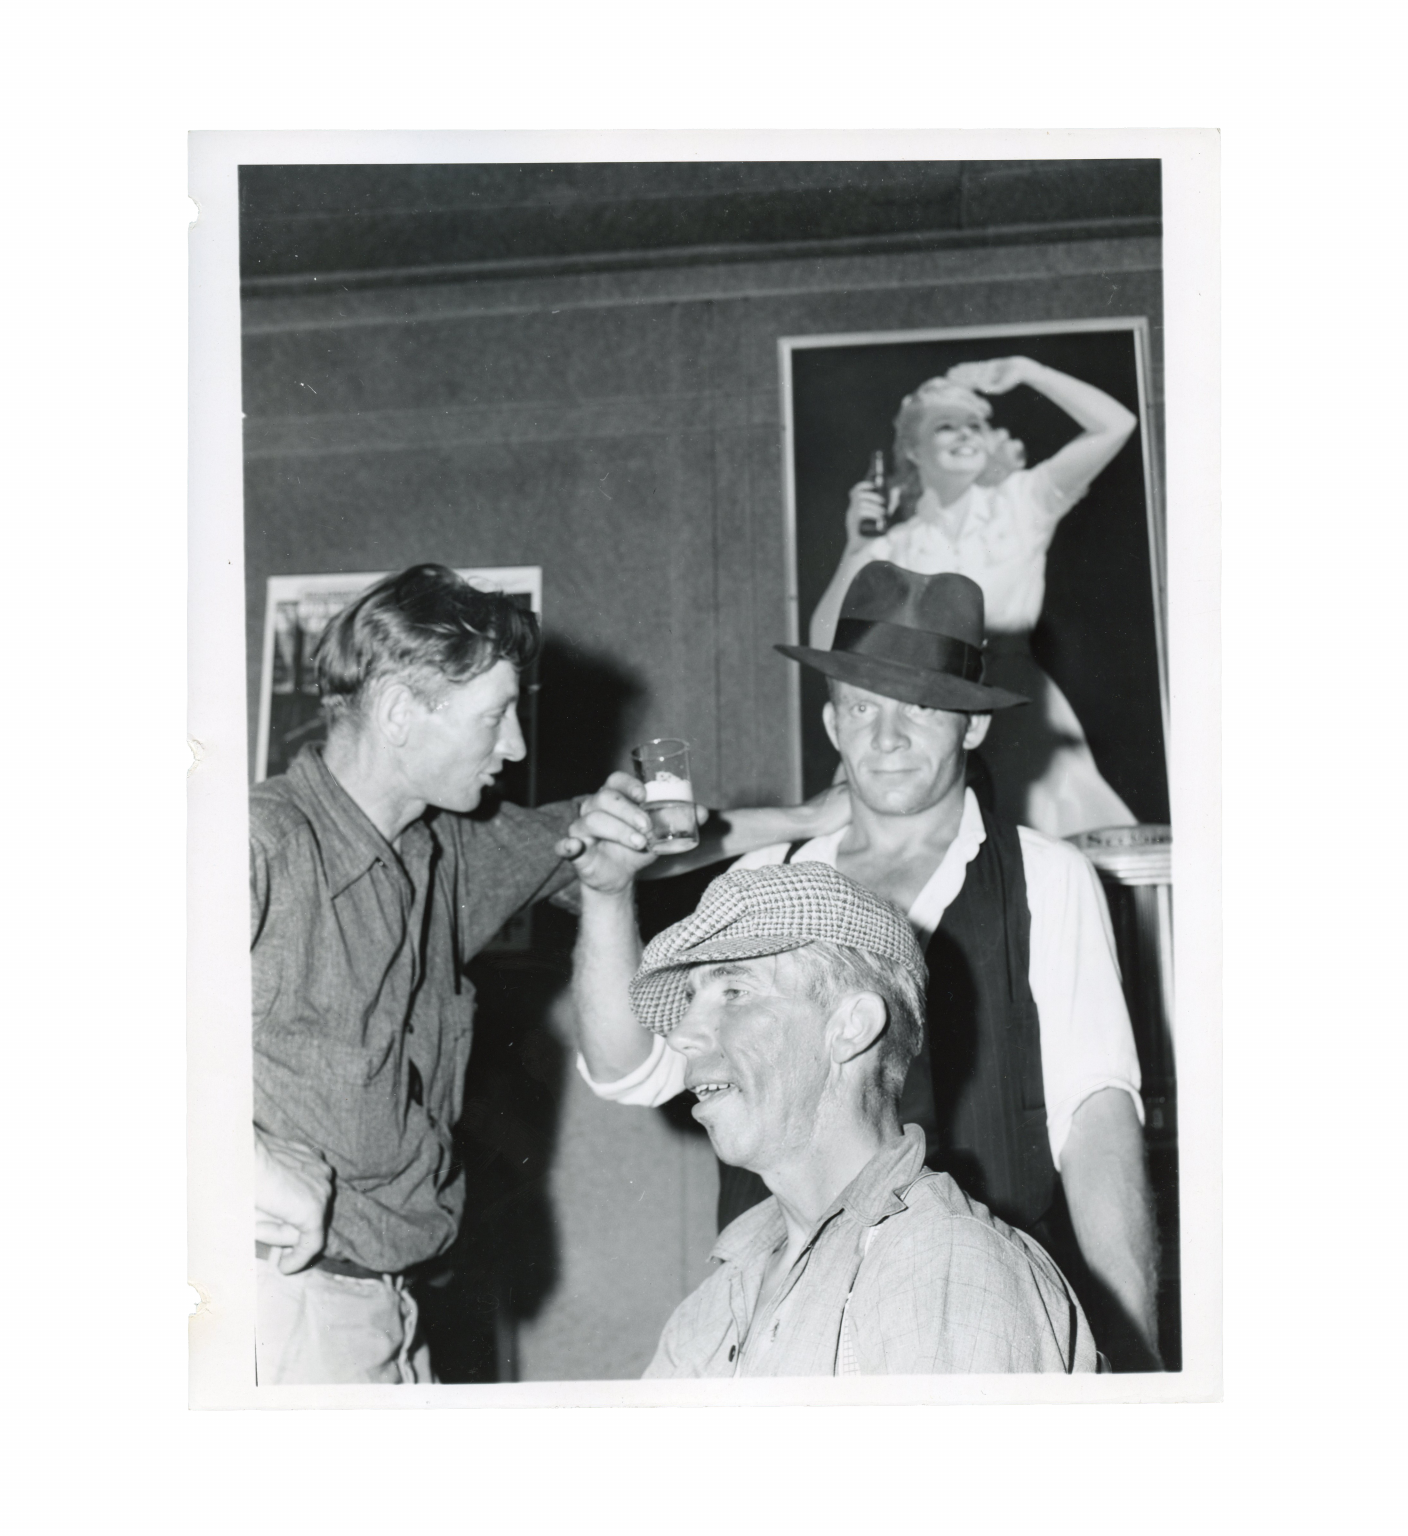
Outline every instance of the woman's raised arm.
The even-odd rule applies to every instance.
[[[856,572],[878,554],[882,539],[866,536],[860,530],[862,522],[882,520],[886,510],[883,498],[869,480],[859,482],[851,488],[846,516],[846,546],[836,570],[810,618],[807,643],[815,648],[830,649],[843,599]]]
[[[1023,356],[956,365],[946,376],[955,383],[991,395],[1004,393],[1023,382],[1062,408],[1083,429],[1082,435],[1067,444],[1045,463],[1053,485],[1067,496],[1076,497],[1110,463],[1134,430],[1137,418],[1115,399],[1097,387]]]

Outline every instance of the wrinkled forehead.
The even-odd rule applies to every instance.
[[[740,978],[772,990],[779,990],[786,984],[788,953],[780,953],[756,957],[709,961],[689,968],[685,977],[686,994],[691,1000],[712,983],[724,983],[731,979]]]

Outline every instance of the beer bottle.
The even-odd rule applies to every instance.
[[[885,505],[879,519],[869,518],[862,519],[858,525],[860,533],[866,537],[877,537],[886,532],[889,521],[888,501],[885,468],[885,454],[883,449],[872,452],[868,477],[873,487],[880,495]]]

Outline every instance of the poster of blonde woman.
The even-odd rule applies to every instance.
[[[1162,528],[1151,422],[1150,337],[1145,321],[1135,318],[1013,327],[787,339],[782,343],[796,555],[799,631],[812,646],[830,647],[844,592],[863,565],[879,559],[922,573],[960,571],[983,587],[987,613],[984,680],[1030,701],[995,717],[975,768],[975,788],[1002,816],[1058,837],[1168,820],[1162,620]],[[830,777],[835,757],[810,728],[822,701],[802,699],[803,779],[809,793]]]

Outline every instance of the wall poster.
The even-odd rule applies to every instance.
[[[1106,811],[1092,825],[1168,823],[1167,704],[1164,527],[1155,431],[1148,323],[1142,317],[1005,326],[782,338],[779,344],[785,430],[786,505],[792,556],[794,634],[806,644],[809,622],[843,554],[848,493],[882,449],[892,484],[898,479],[893,424],[904,396],[959,366],[1021,356],[1099,390],[1133,413],[1138,423],[1124,445],[1047,537],[1050,546],[1029,551],[1024,581],[1037,609],[998,625],[1023,630],[1030,657],[1023,676],[1007,684],[1026,694],[1051,682],[1068,708],[1055,711],[1041,698],[1012,717],[1030,735],[1039,718],[1045,722],[1041,741],[1027,751],[1026,771],[1040,776],[1039,754],[1054,759],[1066,738],[1083,736],[1099,774],[1128,813]],[[992,411],[987,426],[1029,472],[1057,454],[1081,429],[1065,409],[1024,382],[985,394]],[[819,675],[799,667],[796,730],[799,788],[809,796],[829,781],[837,760],[820,724],[825,688]],[[996,650],[993,621],[1008,604],[994,588],[1004,574],[998,569],[993,585],[981,578],[988,604],[990,648]],[[992,563],[1011,566],[1011,553],[983,534]],[[1040,828],[1064,836],[1090,827],[1062,823]]]

